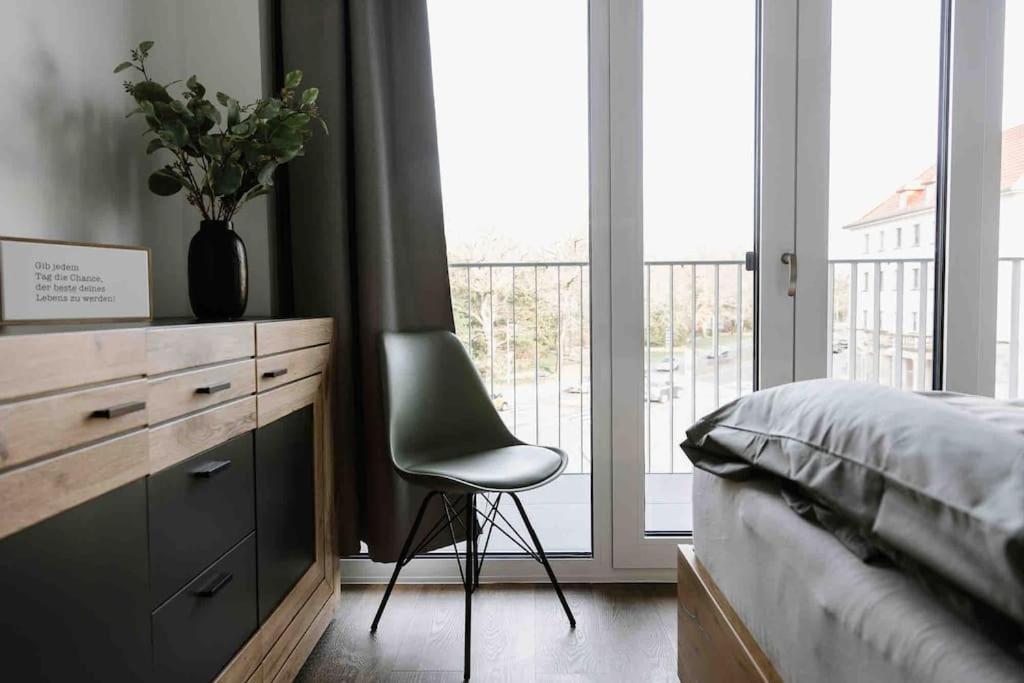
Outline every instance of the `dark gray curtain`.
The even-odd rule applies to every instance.
[[[319,86],[321,111],[330,128],[330,136],[317,135],[307,146],[307,155],[291,164],[279,190],[281,227],[290,237],[294,309],[297,314],[327,314],[336,318],[334,451],[337,462],[336,495],[341,554],[357,553],[359,540],[364,540],[374,561],[395,561],[425,491],[396,478],[390,462],[383,411],[378,352],[381,331],[453,328],[442,211],[426,0],[281,0],[278,6],[278,73],[298,68],[305,72],[305,84]]]

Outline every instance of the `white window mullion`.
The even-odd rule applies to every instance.
[[[1003,51],[1005,0],[974,0],[954,3],[952,23],[948,157],[944,357],[944,389],[993,396],[995,384],[996,319],[997,305]]]

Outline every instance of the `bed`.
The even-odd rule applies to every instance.
[[[680,548],[679,671],[681,681],[872,681],[1024,681],[1024,660],[948,607],[918,577],[891,564],[864,563],[834,532],[797,514],[782,490],[805,475],[806,465],[792,449],[784,450],[781,470],[756,459],[771,461],[764,442],[742,447],[756,454],[745,462],[759,466],[743,471],[741,462],[711,462],[717,473],[706,472],[698,458],[694,481],[694,546]],[[1005,429],[1009,413],[948,395],[942,403],[977,413],[973,416]],[[719,456],[738,447],[723,448],[688,437],[689,451],[705,447]],[[871,434],[861,445],[894,450]],[[952,563],[954,577],[959,566],[985,563],[981,557]],[[825,438],[833,438],[839,427],[823,419]],[[776,423],[766,432],[785,433],[793,427]],[[965,549],[946,544],[945,553],[962,554]],[[819,472],[808,475],[815,485],[825,476]],[[800,416],[801,421],[822,416],[817,413]],[[923,433],[902,435],[923,439]],[[885,531],[875,519],[879,536]]]

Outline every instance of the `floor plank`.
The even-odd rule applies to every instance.
[[[566,597],[576,616],[577,628],[571,630],[553,589],[543,584],[493,584],[481,586],[473,599],[473,681],[568,683],[626,681],[676,681],[675,586],[670,584],[585,584],[565,586]],[[384,590],[381,586],[345,586],[338,615],[317,645],[296,680],[305,683],[325,683],[329,681],[386,681],[400,683],[444,683],[462,680],[464,595],[461,585],[412,585],[396,587],[376,635],[369,634],[369,626]]]

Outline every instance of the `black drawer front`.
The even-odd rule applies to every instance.
[[[156,680],[178,683],[184,681],[211,681],[257,629],[257,594],[255,533],[250,535],[152,614],[154,672]]]
[[[313,407],[309,406],[275,421],[257,430],[255,453],[259,586],[259,623],[263,623],[315,560],[314,452]]]
[[[254,476],[252,455],[253,435],[249,432],[149,477],[150,559],[152,607],[157,607],[254,529]]]
[[[151,666],[145,511],[146,484],[142,478],[89,501],[0,541],[0,679],[7,681],[89,681],[120,682],[148,680]]]

